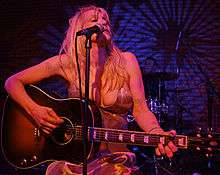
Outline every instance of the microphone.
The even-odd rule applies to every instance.
[[[103,32],[104,32],[104,27],[102,25],[98,24],[97,24],[93,26],[79,31],[75,34],[78,36],[84,35],[89,36],[90,36],[95,33],[99,34]]]

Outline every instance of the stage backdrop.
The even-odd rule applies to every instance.
[[[80,6],[94,4],[102,7],[106,9],[110,15],[112,28],[114,35],[114,41],[122,51],[129,51],[134,53],[139,61],[143,76],[146,94],[146,100],[158,98],[158,94],[159,80],[157,74],[161,75],[161,80],[162,92],[161,97],[163,101],[168,108],[168,114],[165,119],[171,122],[169,126],[175,128],[179,131],[186,132],[197,126],[207,127],[211,126],[216,129],[220,128],[220,121],[219,117],[220,113],[220,63],[219,59],[220,53],[220,26],[219,1],[209,0],[165,0],[125,1],[82,1],[64,0],[60,1],[52,0],[24,1],[2,0],[0,7],[1,16],[0,14],[2,35],[0,36],[1,46],[0,72],[1,92],[1,110],[5,94],[3,88],[3,84],[6,78],[15,73],[23,69],[40,62],[58,53],[67,28],[69,19]],[[67,93],[62,81],[51,80],[53,81],[45,81],[42,86],[48,89],[53,93],[65,97]]]

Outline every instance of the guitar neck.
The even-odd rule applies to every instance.
[[[160,143],[164,144],[168,144],[169,141],[171,141],[175,144],[177,148],[183,149],[187,149],[188,145],[188,137],[183,135],[176,135],[175,137],[163,135],[148,134],[144,132],[131,131],[125,130],[121,130],[104,128],[88,127],[88,134],[89,140],[92,140],[96,142],[103,142],[120,143],[124,143],[132,145],[137,145],[155,147]],[[75,129],[75,138],[78,139],[82,139],[82,126],[76,126]]]

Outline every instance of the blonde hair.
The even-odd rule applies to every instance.
[[[120,89],[127,80],[128,79],[128,75],[125,69],[125,61],[123,57],[122,51],[113,44],[113,41],[111,41],[106,48],[107,54],[107,60],[105,64],[104,69],[103,75],[106,79],[103,85],[110,84],[108,90],[111,90]],[[61,47],[60,51],[60,55],[63,53],[69,56],[71,61],[72,66],[77,76],[77,69],[76,64],[74,64],[73,58],[75,58],[75,40],[77,31],[82,30],[83,28],[85,18],[84,13],[90,10],[94,10],[95,14],[96,14],[100,11],[104,12],[108,21],[108,15],[106,11],[102,8],[94,6],[87,6],[89,7],[84,7],[79,9],[76,13],[69,21],[69,27],[66,33],[66,35]],[[85,56],[85,39],[84,37],[80,37],[77,42],[77,52],[82,55]],[[83,64],[85,60],[79,59],[79,64]]]

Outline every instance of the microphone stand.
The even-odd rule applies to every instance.
[[[89,98],[89,87],[90,69],[90,51],[92,47],[91,38],[91,33],[90,35],[86,35],[86,41],[85,45],[86,51],[86,60],[85,77],[85,96],[82,102],[83,110],[82,109],[83,113],[83,175],[87,175],[87,151],[88,133],[88,125],[87,120],[89,116],[88,112]]]
[[[85,77],[85,94],[84,99],[82,96],[81,85],[80,70],[78,62],[77,49],[77,38],[75,41],[77,66],[78,70],[79,77],[81,104],[81,108],[82,128],[82,133],[83,139],[82,137],[83,149],[83,175],[87,175],[87,161],[88,133],[88,124],[87,120],[89,117],[88,108],[89,110],[89,88],[90,68],[90,51],[92,47],[91,36],[95,33],[101,33],[103,30],[102,26],[96,25],[87,29],[82,30],[76,33],[76,39],[78,35],[79,36],[84,35],[86,36],[85,49],[86,47],[86,58]]]
[[[183,113],[184,109],[179,102],[178,102],[176,106],[177,110],[177,116],[175,118],[176,122],[175,120],[175,128],[177,131],[177,132],[182,134],[183,124]],[[177,67],[176,72],[177,76],[177,80],[180,76],[180,69],[179,52],[179,47],[182,37],[182,31],[179,31],[178,38],[176,44],[175,51],[174,55],[175,54],[176,63]],[[175,99],[178,100],[179,96],[178,95],[177,97],[178,93],[179,92],[175,91]],[[176,86],[176,82],[175,85],[175,89],[177,89]]]

